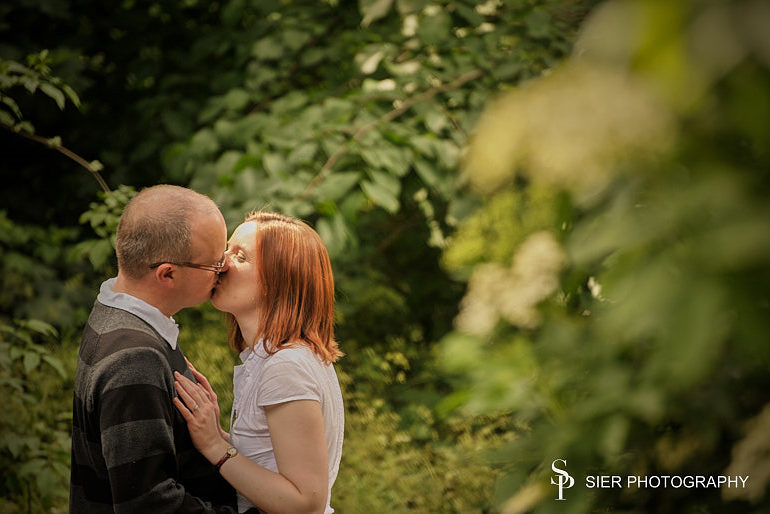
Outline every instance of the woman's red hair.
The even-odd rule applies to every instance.
[[[328,252],[320,236],[304,222],[278,213],[255,211],[246,216],[244,222],[256,222],[256,243],[257,287],[259,299],[257,340],[262,339],[265,350],[269,355],[297,342],[307,344],[325,363],[333,363],[343,355],[334,339],[334,280]],[[239,353],[246,348],[247,344],[233,315],[228,314],[229,332],[228,340],[231,347]]]

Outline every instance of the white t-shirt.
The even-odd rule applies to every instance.
[[[253,349],[246,348],[239,356],[243,364],[234,367],[234,400],[230,423],[230,442],[238,451],[265,468],[278,472],[264,407],[295,400],[315,400],[321,404],[329,463],[329,486],[325,514],[330,514],[335,511],[330,506],[331,488],[338,473],[342,450],[344,430],[344,412],[342,396],[337,376],[332,364],[326,365],[307,345],[281,349],[272,355],[266,353],[260,340]],[[238,493],[238,512],[244,512],[253,506],[246,498]]]

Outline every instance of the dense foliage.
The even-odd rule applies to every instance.
[[[337,336],[347,356],[338,364],[347,408],[345,450],[332,504],[339,512],[548,512],[555,508],[550,463],[562,457],[577,480],[563,507],[572,512],[612,509],[661,512],[749,510],[766,500],[768,353],[761,339],[767,332],[768,190],[770,50],[763,32],[769,14],[761,2],[619,0],[594,9],[591,0],[333,0],[126,1],[114,6],[92,1],[35,3],[19,0],[0,5],[0,121],[7,185],[2,189],[0,223],[0,388],[12,401],[0,435],[2,511],[66,511],[69,409],[79,333],[100,281],[114,273],[113,237],[120,211],[137,188],[163,182],[188,185],[215,198],[232,229],[251,208],[268,208],[304,218],[320,232],[332,255],[338,292]],[[225,424],[230,407],[233,355],[226,347],[222,317],[208,305],[179,313],[182,347],[220,393]],[[735,496],[677,490],[587,490],[579,481],[587,474],[750,474],[752,487]],[[574,34],[590,11],[574,52]]]
[[[610,2],[596,11],[580,35],[574,55],[547,75],[496,100],[480,120],[464,167],[474,186],[489,201],[460,230],[444,258],[448,266],[471,277],[457,320],[457,332],[442,343],[444,369],[464,378],[469,386],[447,402],[461,403],[469,414],[511,411],[524,432],[495,457],[509,469],[499,491],[507,512],[553,512],[557,495],[551,463],[563,458],[576,483],[565,494],[568,512],[591,512],[606,508],[638,512],[761,512],[768,505],[770,351],[765,339],[769,332],[770,222],[767,200],[770,189],[770,47],[764,35],[770,12],[758,2],[639,2]],[[750,476],[747,488],[702,489],[625,487],[627,476],[739,475]],[[585,484],[585,475],[623,476],[623,488],[589,489]]]

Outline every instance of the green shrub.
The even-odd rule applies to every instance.
[[[20,320],[11,325],[0,321],[0,394],[4,399],[3,416],[0,420],[0,489],[3,512],[38,512],[45,510],[64,512],[68,494],[69,459],[70,455],[71,392],[74,369],[68,369],[41,341],[51,341],[58,335],[52,326],[38,320]]]

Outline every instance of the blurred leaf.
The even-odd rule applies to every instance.
[[[335,201],[347,194],[350,189],[357,184],[360,179],[360,174],[357,172],[337,172],[325,177],[321,183],[316,187],[314,193],[317,199]]]
[[[250,95],[245,90],[238,88],[230,90],[226,93],[223,99],[224,104],[230,111],[237,111],[242,109],[247,106],[250,100]]]
[[[393,3],[393,0],[359,0],[359,9],[363,17],[361,24],[363,27],[367,27],[373,22],[386,16],[389,12]]]
[[[41,91],[54,100],[59,108],[59,109],[63,110],[65,106],[65,95],[61,90],[54,86],[50,84],[46,83],[42,83],[40,86]]]
[[[452,37],[451,30],[451,20],[448,14],[444,10],[440,10],[436,13],[431,15],[426,15],[421,18],[418,33],[419,37],[424,44],[429,45],[438,45]]]
[[[40,320],[34,319],[31,319],[24,321],[23,326],[41,334],[53,337],[57,337],[57,330],[50,324]]]
[[[291,151],[288,157],[288,162],[295,164],[302,164],[313,163],[315,154],[318,150],[318,144],[314,142],[309,142],[300,145]]]
[[[257,41],[252,48],[252,55],[261,60],[275,60],[281,58],[283,55],[283,47],[277,39],[272,37],[266,37]]]
[[[480,15],[469,5],[462,1],[456,1],[453,5],[459,15],[463,17],[470,25],[475,27],[481,24],[485,19]]]
[[[60,377],[63,379],[67,378],[67,374],[61,361],[58,359],[50,355],[43,355],[42,358],[43,360],[56,370]]]
[[[524,20],[525,25],[530,36],[537,38],[544,38],[550,36],[552,21],[550,16],[546,10],[535,8]]]
[[[394,213],[398,211],[400,206],[398,198],[392,190],[382,183],[374,181],[365,181],[361,183],[361,187],[365,194],[376,204],[384,208],[390,213]]]
[[[39,366],[41,359],[40,355],[36,353],[32,352],[26,352],[24,355],[23,362],[25,370],[28,373],[35,369]]]
[[[274,177],[280,176],[287,172],[289,168],[286,161],[282,155],[277,153],[268,153],[263,158],[263,165],[270,175]]]

